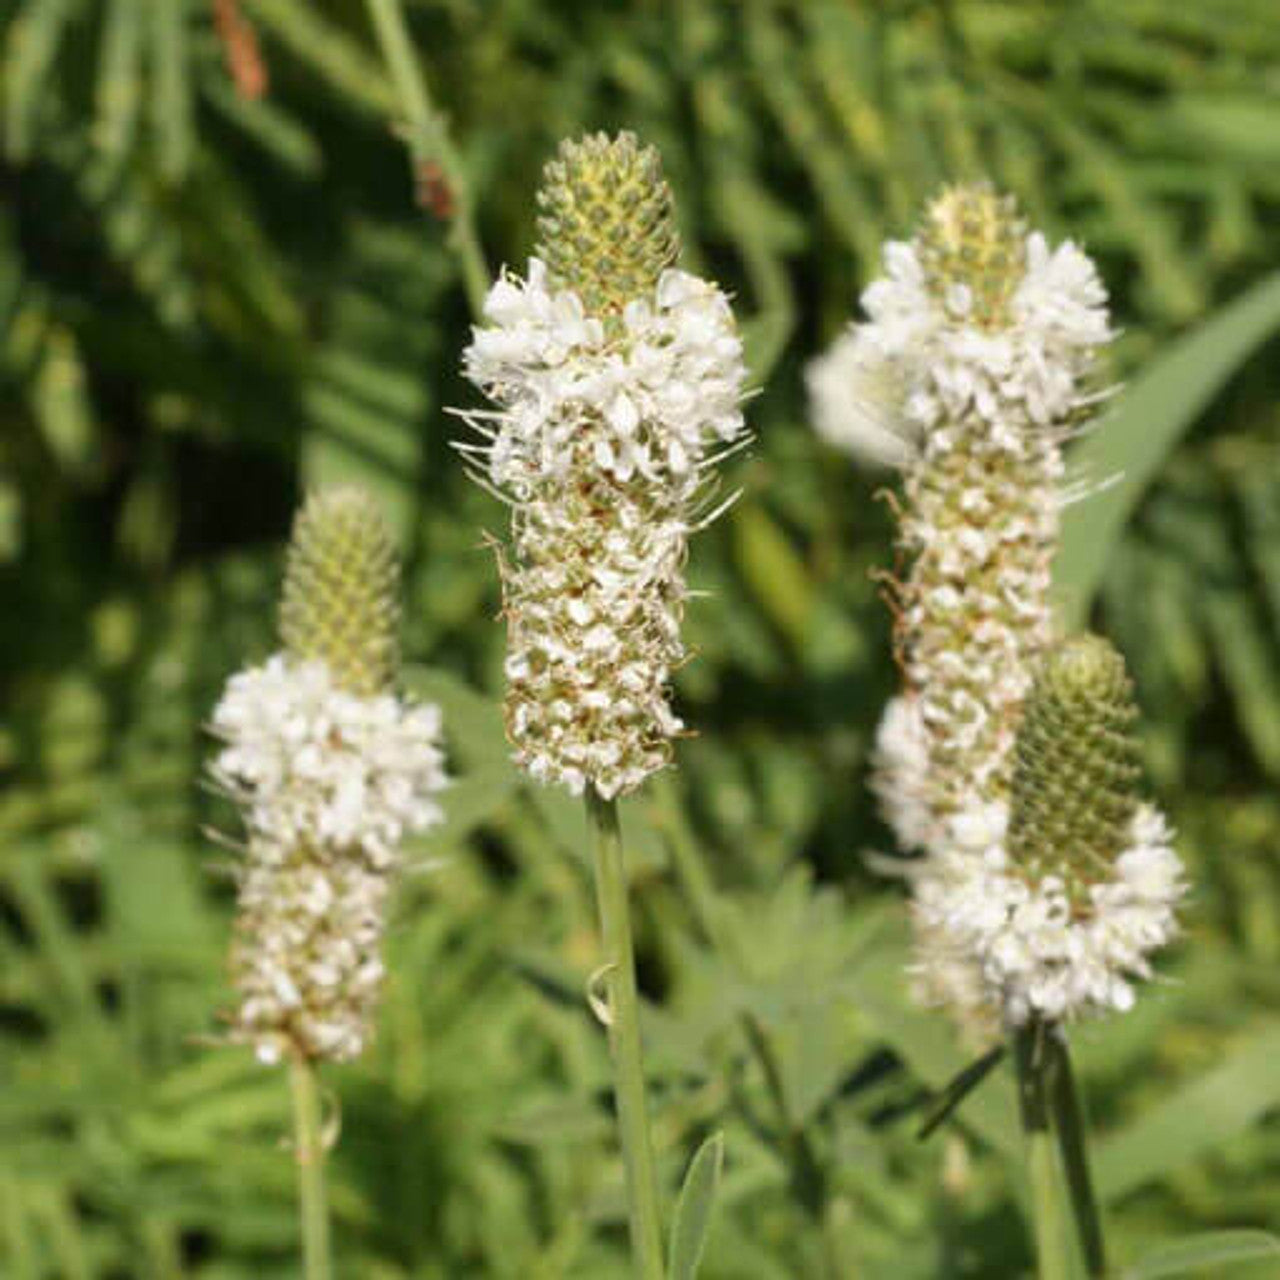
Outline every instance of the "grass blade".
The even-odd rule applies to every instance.
[[[1119,476],[1109,488],[1067,509],[1054,577],[1063,621],[1070,630],[1083,625],[1117,539],[1141,495],[1177,441],[1246,358],[1280,323],[1280,276],[1270,276],[1177,342],[1128,387],[1097,429],[1072,452],[1070,465],[1088,481],[1094,484]]]
[[[1105,1201],[1115,1199],[1169,1173],[1188,1160],[1224,1142],[1252,1125],[1260,1116],[1280,1104],[1280,1075],[1274,1067],[1280,1056],[1280,1026],[1272,1025],[1245,1043],[1216,1068],[1180,1089],[1101,1144],[1096,1151],[1096,1170],[1099,1193]]]
[[[1221,1276],[1223,1264],[1272,1260],[1280,1266],[1280,1239],[1263,1231],[1236,1230],[1205,1233],[1158,1249],[1123,1273],[1121,1280],[1161,1280],[1165,1277],[1196,1275],[1206,1278]]]

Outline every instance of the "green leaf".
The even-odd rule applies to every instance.
[[[1280,1055],[1280,1026],[1272,1025],[1246,1042],[1222,1064],[1178,1090],[1099,1146],[1095,1165],[1100,1195],[1105,1199],[1115,1199],[1169,1173],[1187,1161],[1245,1131],[1264,1114],[1280,1104],[1280,1075],[1274,1067]]]
[[[1088,1122],[1081,1093],[1077,1085],[1067,1044],[1060,1036],[1049,1036],[1048,1040],[1050,1105],[1053,1113],[1063,1174],[1088,1276],[1102,1276],[1106,1270],[1101,1216],[1090,1170],[1087,1152]]]
[[[322,80],[353,109],[382,116],[395,107],[391,88],[375,63],[360,44],[338,24],[318,14],[306,0],[251,0],[246,7],[247,16],[256,21]]]
[[[151,64],[155,68],[151,106],[153,125],[156,131],[161,169],[168,179],[179,182],[187,173],[195,146],[188,47],[188,12],[184,0],[171,0],[167,3],[153,6]]]
[[[139,93],[142,84],[143,22],[146,11],[138,0],[111,0],[104,21],[96,86],[97,119],[94,134],[97,145],[108,155],[114,158],[124,154],[132,142],[138,115]]]
[[[1280,323],[1280,277],[1279,273],[1264,280],[1172,346],[1129,386],[1100,424],[1071,454],[1071,467],[1092,484],[1118,478],[1107,489],[1067,508],[1055,569],[1055,585],[1064,622],[1070,630],[1082,626],[1120,533],[1142,494],[1175,444],[1244,360]]]
[[[732,524],[739,566],[744,579],[765,614],[797,652],[803,650],[811,631],[811,622],[814,604],[808,569],[781,528],[768,511],[757,505],[744,505],[734,516]]]
[[[916,1137],[920,1140],[927,1139],[986,1078],[1004,1057],[1006,1046],[1002,1043],[997,1045],[960,1071],[930,1102]]]
[[[1207,1278],[1222,1276],[1221,1266],[1230,1263],[1244,1263],[1269,1259],[1280,1260],[1280,1239],[1266,1232],[1249,1230],[1236,1230],[1204,1233],[1158,1249],[1122,1273],[1122,1280],[1159,1280],[1164,1277],[1198,1274]]]
[[[505,764],[466,772],[460,778],[456,778],[439,798],[445,815],[444,823],[429,833],[424,846],[429,849],[446,848],[463,840],[477,828],[489,822],[501,809],[515,791],[518,781],[516,773],[509,765]]]
[[[724,1144],[723,1133],[717,1132],[705,1140],[691,1161],[681,1189],[672,1224],[669,1260],[669,1280],[695,1280],[704,1249],[713,1203],[723,1168]]]
[[[5,68],[4,101],[5,149],[12,158],[25,161],[32,154],[41,109],[48,106],[47,84],[70,22],[80,7],[76,0],[36,0],[26,5],[8,27],[4,58]]]
[[[1171,124],[1185,134],[1191,145],[1203,148],[1205,153],[1220,157],[1226,155],[1257,164],[1271,164],[1280,159],[1280,135],[1277,131],[1274,106],[1270,101],[1249,96],[1193,93],[1180,96],[1171,104]]]
[[[495,816],[514,793],[521,779],[511,761],[500,710],[495,701],[445,670],[411,666],[404,674],[403,684],[415,696],[440,707],[447,746],[447,763],[455,782],[440,797],[446,820],[443,826],[430,834],[429,848],[443,848],[458,842]]]

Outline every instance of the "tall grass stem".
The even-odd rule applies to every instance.
[[[302,1054],[295,1054],[291,1059],[290,1076],[295,1128],[295,1154],[298,1166],[299,1199],[305,1280],[331,1280],[333,1276],[324,1165],[325,1157],[319,1088],[314,1064]]]
[[[490,282],[489,274],[477,230],[469,185],[445,121],[433,104],[413,48],[400,0],[367,0],[370,16],[404,115],[405,138],[418,182],[431,171],[444,183],[450,208],[440,215],[448,218],[450,245],[456,256],[473,318],[479,320]]]
[[[594,869],[609,999],[608,1036],[614,1072],[617,1119],[625,1171],[634,1272],[639,1280],[663,1280],[664,1270],[658,1189],[648,1118],[627,880],[616,802],[604,800],[591,788],[587,797],[588,822],[591,829]]]
[[[1049,1056],[1046,1049],[1044,1028],[1034,1025],[1017,1031],[1014,1042],[1014,1054],[1021,1116],[1027,1157],[1038,1280],[1073,1280],[1072,1245],[1067,1228],[1049,1095]]]

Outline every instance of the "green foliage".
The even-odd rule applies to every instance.
[[[672,1280],[695,1280],[703,1255],[715,1196],[722,1174],[724,1151],[723,1134],[716,1133],[707,1139],[694,1156],[686,1173],[673,1216],[668,1273]]]
[[[1157,1280],[1162,1277],[1193,1275],[1210,1276],[1221,1273],[1223,1264],[1232,1264],[1237,1272],[1241,1263],[1261,1262],[1273,1267],[1280,1256],[1280,1247],[1275,1238],[1261,1232],[1236,1231],[1208,1233],[1160,1249],[1124,1273],[1123,1280]]]
[[[889,564],[890,528],[869,478],[819,447],[804,423],[801,364],[847,320],[880,248],[944,182],[988,177],[1052,234],[1081,237],[1100,259],[1124,333],[1116,375],[1132,383],[1109,428],[1078,446],[1079,479],[1120,483],[1074,508],[1059,581],[1125,653],[1137,685],[1149,774],[1178,821],[1197,887],[1190,940],[1137,1011],[1074,1045],[1102,1138],[1098,1171],[1120,1257],[1218,1274],[1269,1245],[1227,1229],[1278,1224],[1274,1004],[1280,997],[1280,385],[1259,345],[1274,331],[1273,284],[1245,288],[1280,265],[1275,73],[1280,41],[1272,0],[1172,6],[1158,0],[714,1],[593,6],[562,0],[422,0],[406,4],[419,57],[464,165],[489,260],[518,266],[531,247],[537,174],[563,135],[628,128],[659,148],[676,197],[686,263],[733,289],[760,394],[748,408],[759,442],[733,478],[744,499],[694,550],[693,663],[678,676],[681,713],[700,733],[680,746],[680,772],[625,806],[662,1177],[669,1196],[707,1133],[723,1130],[726,1155],[701,1280],[864,1274],[927,1278],[1020,1276],[1029,1262],[1009,1173],[1018,1154],[1011,1081],[997,1071],[928,1145],[914,1141],[926,1089],[942,1089],[973,1056],[907,997],[899,887],[866,867],[861,851],[886,845],[862,781],[875,720],[896,679],[871,569]],[[611,1143],[604,1044],[582,993],[598,962],[580,810],[518,778],[502,741],[496,575],[480,534],[505,516],[461,475],[444,406],[472,401],[455,373],[470,318],[437,173],[406,174],[395,101],[362,6],[347,0],[240,0],[238,39],[198,0],[12,0],[0,13],[0,577],[8,622],[0,637],[0,1269],[6,1276],[281,1277],[297,1274],[285,1085],[238,1050],[215,1048],[231,893],[203,827],[227,818],[198,787],[203,721],[229,671],[268,653],[289,515],[308,484],[359,480],[389,513],[405,557],[407,684],[445,707],[454,775],[449,821],[404,887],[390,948],[391,984],[375,1053],[326,1079],[344,1128],[332,1164],[343,1273],[365,1277],[622,1277],[622,1175]]]
[[[1069,510],[1055,567],[1055,583],[1066,625],[1078,625],[1086,615],[1125,523],[1176,442],[1256,347],[1280,327],[1280,278],[1267,278],[1150,363],[1095,431],[1072,453],[1072,465],[1099,491]]]

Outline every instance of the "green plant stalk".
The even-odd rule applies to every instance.
[[[587,794],[588,823],[591,829],[595,879],[609,998],[608,1036],[613,1065],[618,1126],[626,1178],[631,1242],[635,1273],[639,1280],[663,1280],[664,1268],[657,1181],[648,1118],[628,891],[616,802],[602,799],[592,787]]]
[[[295,1128],[295,1152],[299,1173],[299,1201],[305,1277],[309,1280],[332,1280],[332,1270],[324,1164],[325,1157],[318,1083],[314,1064],[300,1053],[291,1057],[290,1076]]]
[[[400,0],[366,0],[375,31],[405,117],[406,141],[416,173],[423,165],[436,164],[449,189],[453,207],[450,216],[449,241],[458,261],[473,318],[480,320],[490,281],[489,273],[476,228],[469,187],[445,123],[433,105],[411,43]]]
[[[1071,1246],[1066,1227],[1049,1099],[1049,1059],[1043,1042],[1044,1028],[1034,1024],[1016,1032],[1013,1046],[1021,1116],[1026,1146],[1038,1280],[1072,1280]]]
[[[1057,1137],[1075,1225],[1087,1274],[1091,1280],[1102,1280],[1106,1275],[1106,1256],[1101,1214],[1093,1184],[1087,1153],[1087,1118],[1070,1060],[1069,1048],[1065,1035],[1058,1033],[1047,1036],[1047,1049],[1050,1056],[1049,1077],[1049,1100],[1053,1128]]]

